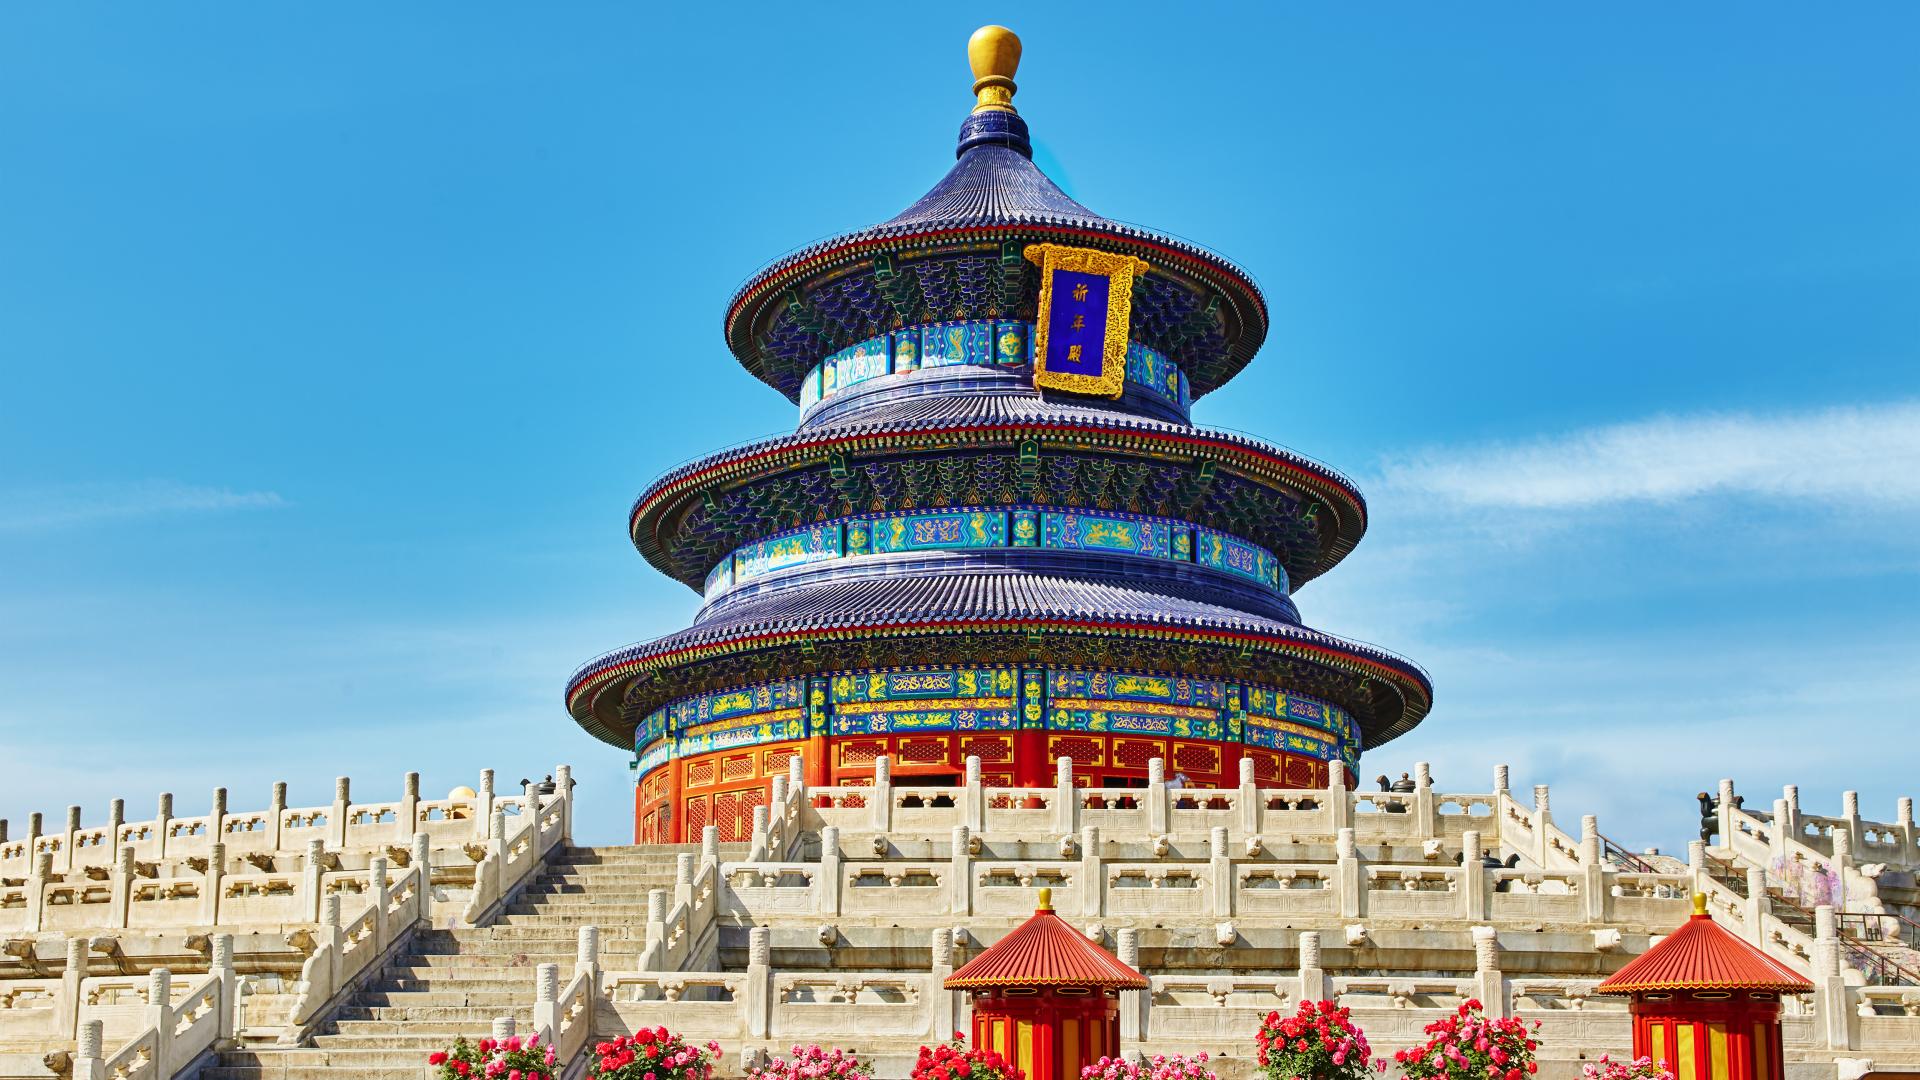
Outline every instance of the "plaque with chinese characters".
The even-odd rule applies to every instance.
[[[1133,279],[1148,268],[1145,262],[1128,255],[1043,243],[1028,245],[1023,255],[1042,269],[1034,347],[1036,387],[1084,395],[1118,398],[1124,387]]]

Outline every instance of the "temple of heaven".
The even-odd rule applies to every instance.
[[[724,336],[738,362],[799,407],[796,431],[682,465],[645,488],[627,518],[632,543],[651,564],[703,596],[692,627],[585,663],[566,685],[566,707],[588,733],[636,754],[636,842],[684,842],[714,824],[725,841],[746,839],[754,809],[797,755],[809,786],[872,784],[876,758],[886,755],[897,783],[958,784],[967,757],[979,757],[987,786],[1051,786],[1056,758],[1071,757],[1079,784],[1139,785],[1155,757],[1196,785],[1234,786],[1243,758],[1267,786],[1321,786],[1336,766],[1353,781],[1360,753],[1411,730],[1430,709],[1431,683],[1410,661],[1304,626],[1292,595],[1351,551],[1368,523],[1361,493],[1338,472],[1251,437],[1192,426],[1191,401],[1224,385],[1256,355],[1268,329],[1263,293],[1244,269],[1191,243],[1102,217],[1071,199],[1032,163],[1028,125],[1012,105],[1021,43],[1008,29],[986,26],[968,42],[977,103],[959,129],[956,164],[927,194],[890,220],[796,250],[754,274],[726,305]]]

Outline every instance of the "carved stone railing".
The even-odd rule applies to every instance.
[[[223,845],[228,856],[239,857],[261,853],[300,854],[316,839],[328,850],[378,851],[386,847],[405,847],[416,833],[424,832],[439,846],[484,840],[494,798],[492,769],[482,772],[478,794],[468,799],[421,799],[418,773],[406,773],[400,800],[359,804],[352,800],[349,778],[337,778],[333,802],[319,806],[288,807],[286,783],[274,784],[269,807],[261,810],[228,810],[228,789],[214,789],[207,814],[176,816],[173,794],[160,794],[154,819],[126,821],[124,800],[113,800],[106,824],[82,825],[80,807],[68,807],[63,828],[47,832],[40,814],[29,815],[24,834],[10,838],[6,821],[0,821],[0,878],[23,878],[35,869],[37,856],[49,856],[51,872],[59,873],[90,868],[105,870],[118,865],[126,851],[139,863],[208,856],[215,845]]]
[[[104,1054],[104,1020],[91,1018],[80,1022],[72,1073],[74,1080],[168,1080],[213,1050],[219,1041],[231,1039],[236,1028],[240,982],[233,969],[231,936],[221,935],[215,939],[212,970],[199,981],[188,986],[185,995],[176,1003],[171,973],[163,968],[149,974],[142,1028],[113,1053]]]

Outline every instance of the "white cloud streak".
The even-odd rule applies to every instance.
[[[1384,462],[1385,486],[1460,507],[1567,510],[1634,502],[1668,502],[1711,495],[1814,500],[1888,509],[1920,507],[1920,402],[1904,402],[1786,415],[1714,414],[1657,418],[1590,429],[1563,436],[1459,450],[1436,448]]]
[[[85,485],[0,492],[0,533],[32,533],[79,527],[101,522],[162,515],[201,513],[282,507],[287,504],[279,494],[270,491],[256,492],[165,482],[118,485]]]

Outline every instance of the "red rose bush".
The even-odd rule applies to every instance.
[[[1629,1063],[1616,1061],[1604,1054],[1597,1061],[1582,1065],[1583,1080],[1675,1080],[1673,1072],[1662,1062],[1655,1062],[1651,1057],[1643,1056],[1633,1060]]]
[[[1370,1061],[1371,1049],[1363,1032],[1352,1023],[1349,1010],[1330,1001],[1303,1001],[1292,1016],[1283,1017],[1278,1011],[1269,1013],[1256,1036],[1258,1065],[1269,1080],[1361,1080],[1384,1068],[1385,1061]]]
[[[702,1047],[689,1044],[679,1035],[661,1028],[641,1029],[632,1034],[594,1043],[589,1064],[589,1076],[595,1080],[710,1080],[720,1049],[717,1043],[709,1042]]]
[[[1142,1064],[1122,1058],[1103,1057],[1097,1062],[1082,1069],[1081,1080],[1218,1080],[1216,1073],[1205,1067],[1210,1055],[1202,1052],[1190,1058],[1182,1055],[1157,1055]]]
[[[557,1071],[555,1053],[551,1047],[542,1047],[537,1033],[524,1040],[514,1036],[501,1040],[483,1038],[472,1044],[463,1037],[457,1038],[449,1051],[430,1053],[428,1064],[437,1067],[438,1080],[554,1080]]]
[[[910,1076],[912,1080],[1024,1080],[1024,1075],[996,1051],[968,1048],[960,1034],[956,1033],[950,1041],[931,1048],[922,1046]]]
[[[750,1080],[867,1080],[871,1075],[871,1065],[837,1048],[826,1048],[814,1045],[792,1047],[790,1056],[773,1058],[766,1066],[753,1068],[749,1074]]]
[[[1486,1017],[1478,1000],[1469,1000],[1453,1014],[1424,1027],[1429,1039],[1425,1044],[1395,1053],[1394,1059],[1408,1080],[1520,1080],[1537,1071],[1535,1056],[1538,1045],[1532,1034],[1538,1027],[1537,1021],[1531,1029],[1520,1019]]]

